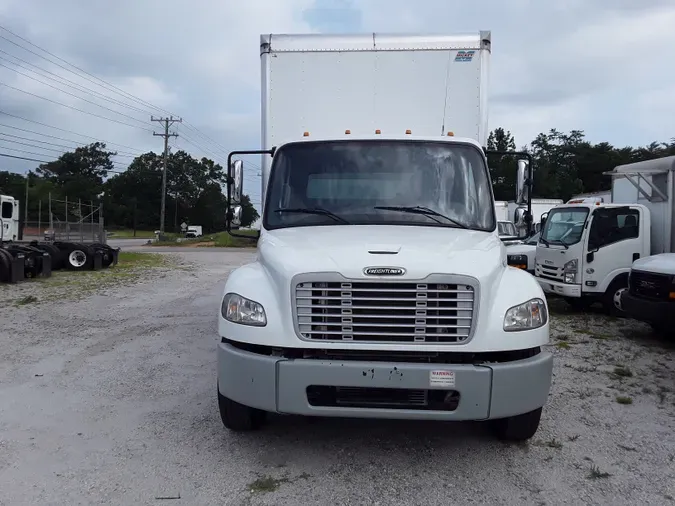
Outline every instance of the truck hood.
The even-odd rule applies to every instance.
[[[274,281],[277,288],[286,292],[291,278],[297,274],[311,272],[337,272],[350,279],[373,279],[362,272],[367,267],[402,267],[407,271],[402,278],[421,279],[432,273],[447,273],[467,275],[478,279],[482,286],[496,282],[506,265],[505,248],[495,233],[436,227],[335,225],[319,227],[297,227],[264,232],[258,244],[258,260]]]
[[[536,245],[529,245],[522,242],[518,244],[506,245],[506,249],[507,255],[524,255],[534,253],[536,250]]]
[[[663,253],[639,259],[632,264],[632,268],[638,270],[662,274],[675,275],[675,253]]]

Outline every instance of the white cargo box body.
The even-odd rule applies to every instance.
[[[651,254],[668,253],[675,252],[675,234],[672,227],[675,222],[675,155],[656,159],[618,166],[612,171],[605,173],[612,177],[611,202],[621,204],[643,204],[649,209],[651,217]]]
[[[485,146],[488,134],[487,115],[487,93],[490,52],[490,31],[468,35],[438,36],[372,34],[362,35],[261,35],[262,95],[262,148],[266,149],[301,138],[308,131],[310,138],[344,138],[346,129],[354,136],[371,136],[379,129],[383,137],[404,135],[408,129],[415,136],[443,136],[450,132],[459,137],[470,137]],[[264,194],[269,175],[270,157],[262,157]]]

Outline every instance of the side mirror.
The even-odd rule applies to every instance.
[[[230,194],[231,200],[230,204],[240,204],[241,202],[243,186],[243,162],[240,160],[234,160],[231,164],[228,175],[228,183],[230,186]]]
[[[517,208],[515,209],[514,218],[514,223],[518,229],[524,226],[525,226],[525,215],[527,210],[523,208]]]
[[[239,227],[241,226],[242,214],[242,206],[240,205],[236,205],[232,207],[231,221],[231,225],[235,227]]]
[[[542,214],[540,218],[540,225],[539,230],[543,230],[547,220],[548,216],[548,212],[546,212]]]
[[[516,204],[522,205],[527,203],[529,194],[529,186],[527,182],[529,170],[529,162],[524,159],[520,159],[517,163],[516,190]]]

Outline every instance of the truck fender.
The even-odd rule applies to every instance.
[[[256,327],[241,325],[229,322],[223,318],[219,307],[218,314],[219,342],[222,337],[232,338],[232,332],[250,337],[254,342],[260,339],[262,335],[277,331],[281,326],[292,325],[291,320],[292,316],[290,311],[282,311],[281,304],[290,303],[290,293],[280,293],[272,278],[265,268],[259,262],[252,262],[236,269],[230,273],[220,297],[219,305],[222,305],[223,297],[228,293],[235,293],[261,304],[264,308],[267,320],[267,325],[263,327]]]

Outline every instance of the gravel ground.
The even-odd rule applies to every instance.
[[[0,505],[126,504],[230,504],[234,505],[275,504],[666,504],[675,503],[675,349],[655,340],[644,325],[628,320],[611,320],[599,314],[566,313],[565,305],[552,301],[553,349],[556,355],[554,386],[537,435],[527,444],[509,445],[495,441],[485,425],[274,417],[263,431],[250,434],[230,434],[220,424],[215,397],[215,317],[224,280],[231,269],[254,258],[252,251],[174,251],[182,269],[159,268],[132,286],[111,285],[83,300],[70,300],[62,293],[50,298],[48,284],[8,287],[1,297],[19,297],[12,290],[34,291],[43,303],[0,306]]]

